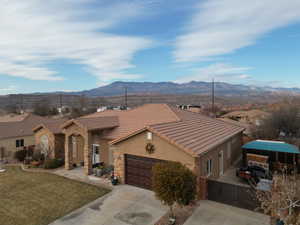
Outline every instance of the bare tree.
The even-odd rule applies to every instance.
[[[295,140],[300,137],[300,112],[299,108],[291,104],[287,103],[279,109],[275,111],[268,117],[262,120],[260,125],[253,127],[252,134],[254,138],[265,139],[282,139]]]
[[[287,224],[300,225],[300,218],[299,214],[300,204],[300,186],[299,175],[296,174],[288,175],[285,169],[281,174],[275,174],[273,178],[273,182],[272,187],[270,191],[265,191],[257,190],[256,195],[257,198],[261,204],[261,208],[265,211],[263,212],[272,216],[279,218]]]

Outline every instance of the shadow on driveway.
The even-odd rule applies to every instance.
[[[248,210],[238,208],[227,205],[221,204],[216,202],[204,200],[205,201],[200,201],[200,205],[195,211],[191,217],[183,225],[266,225],[270,224],[270,219],[268,216],[258,213],[253,212]]]

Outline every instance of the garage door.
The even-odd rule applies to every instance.
[[[165,162],[157,159],[142,157],[131,155],[126,154],[125,157],[125,183],[131,185],[136,186],[147,189],[151,189],[152,187],[152,169],[153,165],[160,162]]]

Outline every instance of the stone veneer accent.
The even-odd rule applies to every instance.
[[[72,135],[80,135],[83,137],[84,143],[84,147],[83,151],[84,157],[84,171],[86,175],[90,175],[92,172],[92,168],[91,147],[91,133],[86,129],[82,127],[80,127],[76,125],[73,125],[64,130],[65,136],[65,169],[69,170],[73,168],[73,161],[72,148],[70,143],[69,143]]]
[[[115,152],[114,150],[113,154],[114,162],[114,175],[118,177],[120,182],[121,183],[125,183],[125,158],[123,153]]]

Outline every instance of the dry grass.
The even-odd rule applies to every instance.
[[[61,217],[85,204],[102,196],[108,192],[108,190],[87,184],[79,182],[48,173],[36,173],[24,172],[18,167],[7,167],[7,172],[0,174],[0,225],[44,225],[48,224],[56,219]]]

